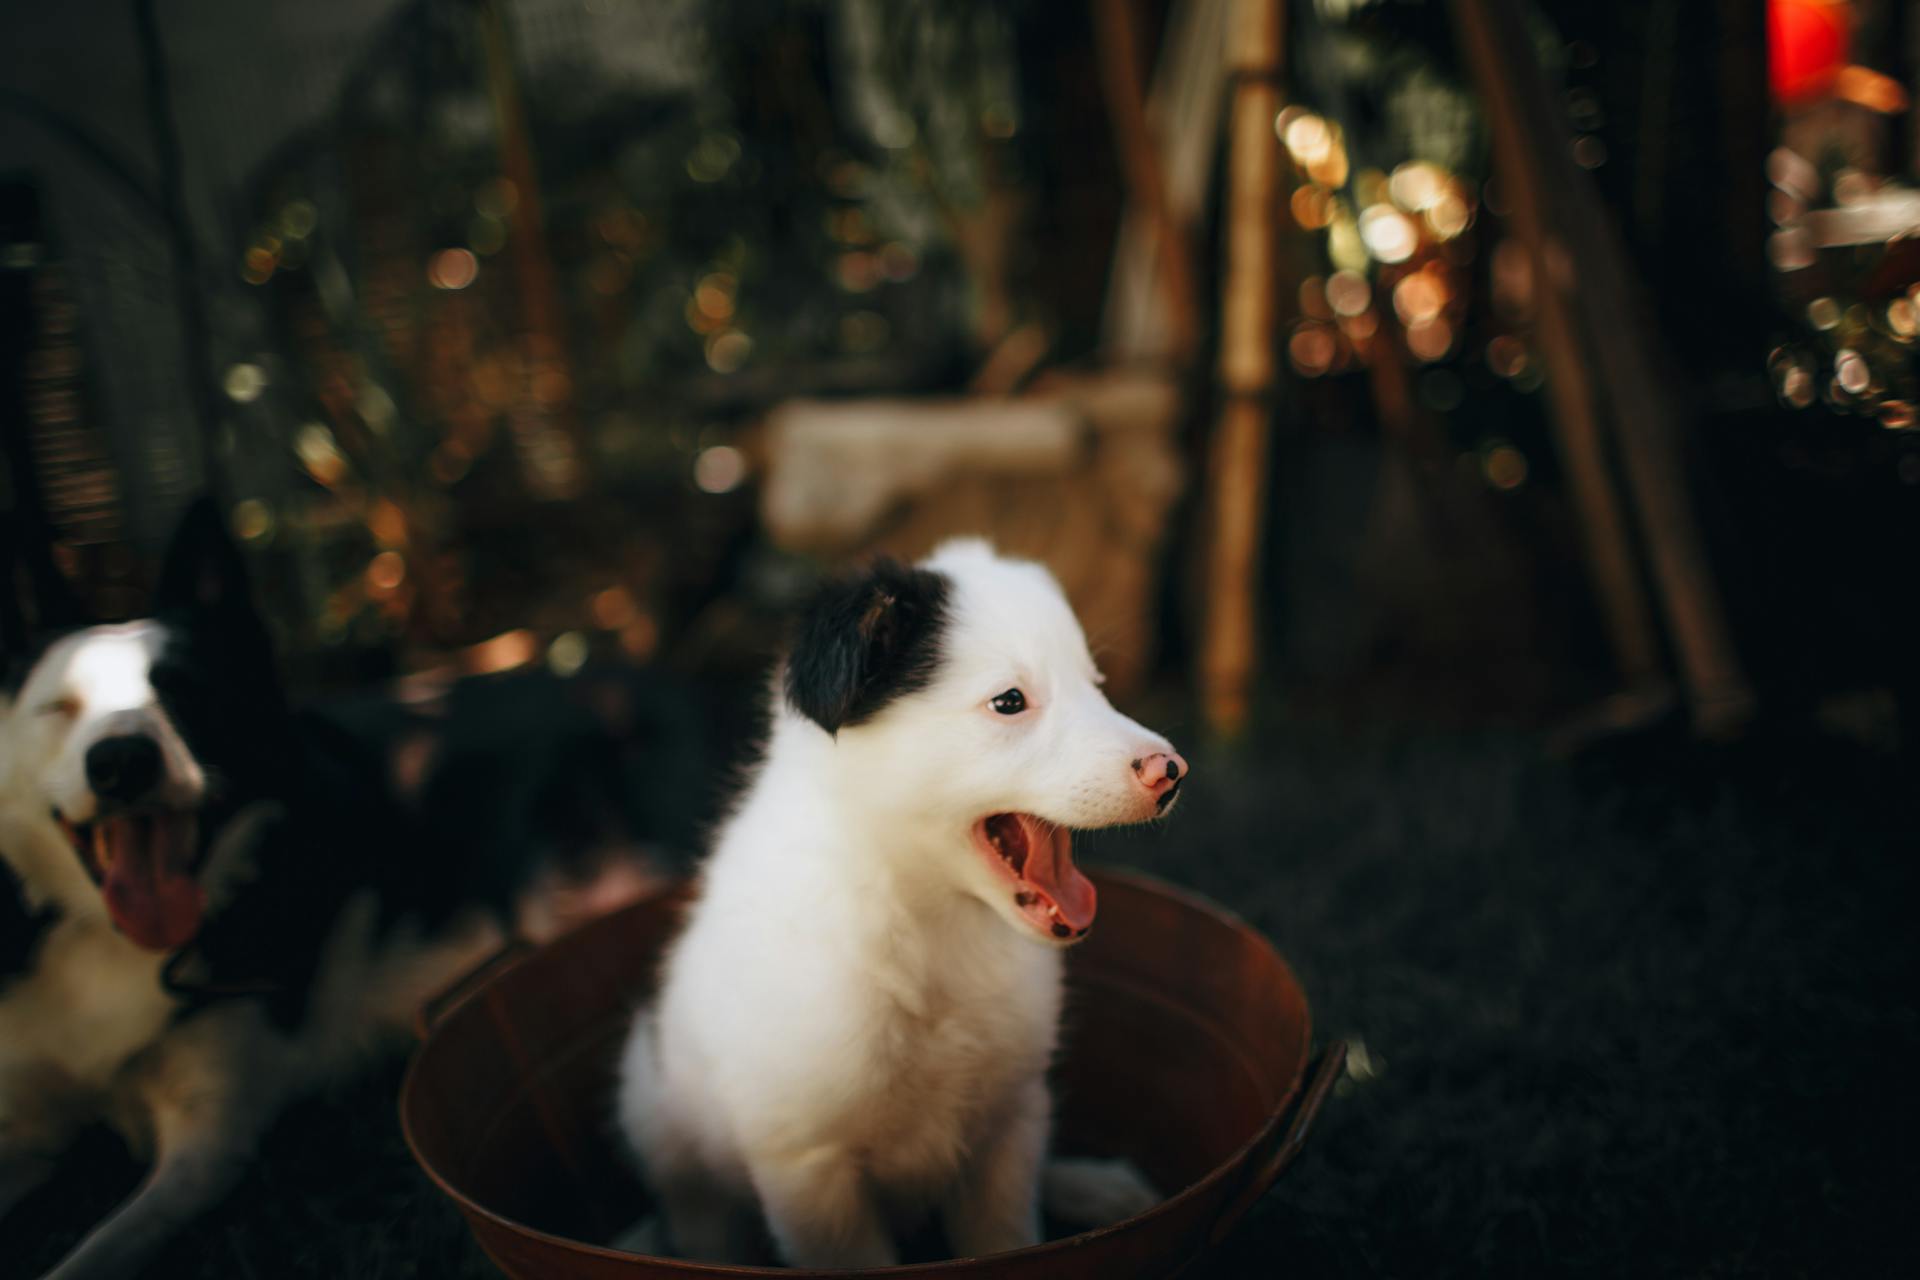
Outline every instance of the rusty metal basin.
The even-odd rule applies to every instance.
[[[499,967],[431,1022],[402,1087],[401,1114],[408,1144],[425,1171],[459,1207],[488,1256],[516,1280],[643,1280],[648,1277],[849,1275],[1137,1280],[1177,1275],[1219,1242],[1288,1166],[1341,1067],[1343,1046],[1329,1046],[1309,1080],[1310,1017],[1306,999],[1286,963],[1266,940],[1228,912],[1196,896],[1135,873],[1094,872],[1100,898],[1099,928],[1069,955],[1069,992],[1061,1058],[1054,1072],[1057,1152],[1131,1158],[1170,1197],[1150,1211],[1113,1225],[1001,1254],[860,1272],[817,1272],[708,1264],[627,1253],[601,1245],[641,1215],[647,1199],[619,1145],[611,1122],[613,1070],[633,1010],[645,997],[687,901],[684,885],[634,904]]]

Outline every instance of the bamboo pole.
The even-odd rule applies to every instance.
[[[519,450],[524,481],[535,496],[549,501],[576,498],[583,484],[582,452],[574,409],[574,381],[564,334],[564,306],[545,234],[543,204],[529,124],[521,95],[508,29],[500,0],[481,0],[475,19],[484,57],[486,82],[494,112],[502,177],[513,185],[517,202],[509,227],[509,254],[515,270],[522,331],[522,371],[520,392],[508,417]]]
[[[1188,353],[1188,367],[1206,330],[1198,285],[1204,282],[1197,254],[1196,229],[1211,204],[1211,180],[1220,141],[1227,96],[1226,31],[1233,0],[1170,0],[1142,110],[1150,130],[1172,232],[1185,252],[1184,268],[1193,288],[1190,314],[1196,350]],[[1171,286],[1161,261],[1162,230],[1137,199],[1130,199],[1117,228],[1113,266],[1101,322],[1102,346],[1108,357],[1122,362],[1171,360],[1176,336],[1164,298]]]
[[[1166,310],[1172,360],[1185,369],[1198,346],[1199,326],[1191,246],[1172,208],[1154,129],[1148,119],[1143,88],[1140,46],[1134,0],[1092,0],[1092,23],[1103,87],[1132,203],[1143,212],[1155,242],[1161,297]]]
[[[1469,2],[1454,7],[1460,42],[1483,98],[1500,182],[1511,210],[1510,222],[1529,255],[1536,332],[1550,373],[1546,384],[1559,451],[1567,472],[1583,545],[1614,661],[1628,689],[1653,687],[1662,680],[1661,660],[1652,616],[1634,557],[1625,509],[1609,471],[1594,379],[1582,351],[1565,279],[1566,248],[1554,237],[1547,179],[1533,163],[1525,122],[1512,99],[1511,82],[1494,68],[1495,54],[1484,19]]]
[[[1211,732],[1230,739],[1244,732],[1249,717],[1258,627],[1257,604],[1272,395],[1275,380],[1276,238],[1280,209],[1280,168],[1274,121],[1280,109],[1284,0],[1236,0],[1226,49],[1233,80],[1229,113],[1227,217],[1218,378],[1223,407],[1210,446],[1208,482],[1211,520],[1200,678],[1203,709]]]
[[[1620,507],[1607,466],[1599,387],[1605,386],[1615,444],[1634,499],[1633,511],[1686,687],[1696,729],[1709,736],[1729,732],[1752,715],[1753,697],[1726,631],[1721,605],[1690,509],[1677,444],[1681,428],[1642,339],[1647,330],[1627,290],[1631,263],[1607,221],[1590,178],[1571,161],[1559,112],[1526,39],[1524,22],[1512,0],[1454,0],[1453,22],[1491,126],[1496,162],[1513,203],[1515,227],[1532,254],[1541,337],[1549,360],[1551,396],[1618,661],[1630,682],[1648,666],[1653,643]]]

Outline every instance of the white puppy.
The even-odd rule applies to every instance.
[[[1113,710],[1067,600],[1044,567],[997,557],[983,541],[953,541],[914,569],[887,562],[823,592],[804,615],[775,703],[766,759],[718,838],[686,929],[670,952],[659,1000],[638,1017],[622,1061],[618,1112],[663,1208],[671,1244],[686,1257],[744,1262],[764,1255],[767,1231],[785,1262],[806,1267],[868,1267],[896,1263],[899,1237],[936,1213],[955,1254],[972,1257],[1040,1241],[1040,1184],[1051,1119],[1045,1079],[1061,1014],[1063,950],[1094,924],[1096,890],[1072,862],[1068,830],[1149,821],[1169,811],[1188,770],[1167,740]],[[1105,1199],[1124,1208],[1142,1184],[1122,1172]],[[1087,1194],[1085,1168],[1066,1178]]]

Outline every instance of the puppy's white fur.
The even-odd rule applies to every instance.
[[[660,1200],[674,1247],[689,1258],[752,1261],[765,1223],[785,1261],[800,1266],[861,1267],[895,1263],[897,1234],[936,1212],[957,1255],[981,1255],[1040,1240],[1039,1184],[1051,1118],[1044,1075],[1054,1050],[1062,996],[1062,946],[1036,930],[970,832],[989,813],[1020,812],[1079,829],[1150,820],[1164,807],[1135,762],[1173,753],[1169,743],[1110,706],[1078,623],[1050,574],[971,540],[948,544],[922,565],[950,581],[939,661],[929,683],[831,735],[777,697],[765,761],[718,838],[687,926],[671,951],[658,1001],[638,1017],[622,1061],[618,1113]],[[1026,713],[997,715],[990,701],[1012,687],[1025,693]],[[1145,1188],[1121,1174],[1117,1208],[1141,1209]]]

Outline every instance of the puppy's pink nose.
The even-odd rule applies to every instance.
[[[1157,796],[1164,796],[1172,792],[1189,773],[1188,765],[1181,756],[1173,752],[1159,752],[1134,760],[1132,766],[1137,778],[1148,790]]]

